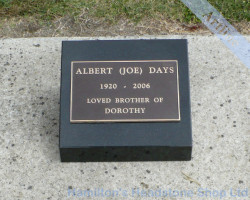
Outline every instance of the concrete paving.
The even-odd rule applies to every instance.
[[[41,38],[19,39],[0,39],[0,80],[1,84],[0,93],[1,98],[0,119],[0,200],[31,199],[39,200],[48,199],[84,199],[88,196],[97,199],[192,199],[218,199],[218,194],[223,199],[249,199],[250,193],[249,189],[250,171],[249,147],[250,142],[249,133],[249,112],[247,103],[249,99],[249,71],[215,36],[166,36],[157,38],[187,38],[189,42],[189,54],[192,110],[193,142],[193,157],[191,162],[156,162],[64,163],[60,162],[58,142],[60,78],[61,40],[82,39],[84,38]],[[73,196],[74,189],[77,196]],[[144,197],[145,193],[149,197]]]

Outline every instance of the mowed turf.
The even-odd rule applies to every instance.
[[[32,17],[43,22],[48,22],[59,17],[68,16],[73,16],[76,21],[82,14],[87,12],[88,15],[99,18],[103,18],[111,23],[115,23],[122,18],[126,18],[134,22],[138,22],[144,18],[151,19],[161,18],[163,17],[173,21],[177,21],[185,23],[198,23],[199,21],[191,11],[179,0],[20,0],[0,0],[0,18],[3,19],[14,17]],[[249,21],[250,17],[250,0],[208,0],[216,9],[222,13],[225,18],[231,22]]]

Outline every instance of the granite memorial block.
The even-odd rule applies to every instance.
[[[188,62],[187,40],[121,40],[63,41],[62,48],[61,86],[60,109],[60,151],[61,161],[66,162],[99,161],[162,161],[191,160],[192,140]]]

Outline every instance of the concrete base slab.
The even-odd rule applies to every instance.
[[[162,199],[167,195],[168,199],[202,199],[211,199],[223,194],[223,199],[244,199],[249,186],[249,111],[247,105],[249,97],[249,70],[214,36],[166,36],[157,38],[187,38],[189,42],[189,51],[193,137],[193,157],[191,162],[149,162],[73,163],[61,163],[59,158],[58,137],[59,113],[61,41],[71,39],[97,39],[95,38],[41,38],[19,39],[0,39],[0,80],[1,84],[0,93],[1,98],[0,121],[0,199],[68,199],[72,199],[74,190],[82,200],[88,195],[94,198],[99,199],[106,197],[110,199],[137,199],[144,198],[144,190],[150,199]],[[101,39],[112,39],[110,38],[97,38]]]

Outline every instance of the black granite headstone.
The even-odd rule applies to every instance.
[[[66,162],[97,161],[148,161],[187,160],[191,159],[192,144],[188,63],[187,46],[187,40],[108,40],[98,41],[63,41],[62,52],[61,87],[60,112],[60,149],[61,161]]]

